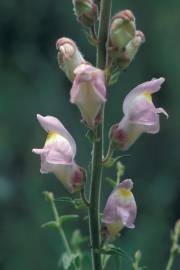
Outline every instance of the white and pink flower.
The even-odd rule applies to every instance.
[[[107,240],[114,240],[114,239],[124,227],[130,228],[131,229],[135,228],[134,222],[136,217],[137,212],[137,208],[135,200],[131,190],[133,187],[133,183],[131,179],[127,179],[122,182],[113,190],[108,199],[104,210],[103,217],[102,233],[103,237]]]
[[[74,71],[75,77],[70,94],[70,102],[77,105],[81,113],[83,119],[89,128],[93,129],[100,120],[99,117],[102,106],[106,101],[106,94],[105,77],[103,71],[90,65],[86,64],[79,65]]]
[[[46,116],[44,117],[38,114],[37,118],[40,124],[43,128],[48,134],[44,147],[39,149],[40,148],[31,150],[40,156],[41,160],[41,165],[40,172],[43,174],[50,173],[54,173],[58,179],[59,179],[69,192],[74,192],[80,190],[84,182],[84,173],[83,169],[78,166],[75,161],[76,149],[76,144],[73,138],[65,128],[61,122],[57,118],[50,116]]]
[[[139,137],[142,133],[146,133],[155,134],[159,132],[160,128],[160,123],[159,114],[162,113],[168,118],[167,112],[162,108],[156,108],[153,103],[152,98],[152,94],[160,90],[161,84],[164,82],[165,78],[161,78],[157,79],[154,79],[141,84],[134,88],[126,97],[123,104],[123,110],[124,116],[120,122],[120,123],[113,125],[110,131],[110,137],[113,143],[121,150],[127,150]]]

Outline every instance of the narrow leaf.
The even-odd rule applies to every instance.
[[[62,202],[73,203],[73,199],[69,197],[58,197],[60,198],[56,198],[55,201],[60,202]]]
[[[108,177],[106,177],[105,180],[114,188],[116,186],[116,182],[112,179]]]
[[[132,261],[132,260],[128,254],[123,250],[121,248],[115,247],[109,247],[105,249],[101,249],[98,251],[97,252],[102,254],[111,255],[116,255],[127,258],[128,260]]]
[[[94,132],[92,130],[88,130],[85,136],[86,136],[86,137],[91,144],[95,141],[96,138]]]
[[[62,215],[59,219],[60,224],[63,224],[65,222],[77,219],[80,217],[77,215],[71,214],[73,215]]]
[[[56,227],[57,225],[55,221],[52,221],[45,223],[41,225],[41,228],[52,227]]]
[[[60,259],[60,263],[59,266],[62,265],[65,270],[69,269],[72,263],[73,258],[71,257],[73,256],[69,256],[66,252],[64,253],[63,253]]]

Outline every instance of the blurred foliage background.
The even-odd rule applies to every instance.
[[[55,230],[51,229],[41,229],[41,224],[52,219],[52,213],[42,194],[44,190],[52,191],[58,197],[68,195],[54,175],[39,175],[39,158],[31,153],[32,147],[39,147],[43,145],[46,135],[36,120],[36,114],[51,115],[58,117],[68,129],[76,140],[78,148],[77,161],[83,166],[87,167],[90,159],[91,146],[85,137],[86,130],[80,122],[80,114],[76,107],[69,103],[69,92],[71,84],[57,66],[55,43],[59,37],[66,36],[75,40],[87,59],[93,63],[95,62],[95,49],[89,45],[80,26],[73,15],[71,0],[0,0],[0,87],[1,91],[0,102],[0,208],[1,212],[0,225],[0,269],[7,270],[30,270],[35,269],[44,270],[57,270],[57,262],[64,248]],[[139,248],[143,253],[143,264],[154,270],[160,270],[164,269],[167,259],[170,243],[169,236],[174,223],[180,216],[179,206],[180,192],[180,147],[179,143],[180,135],[180,108],[179,104],[180,96],[180,71],[179,52],[180,36],[178,32],[180,25],[180,4],[178,0],[170,1],[166,0],[152,1],[113,0],[113,13],[125,8],[132,9],[137,19],[137,28],[142,30],[146,37],[146,42],[141,48],[136,58],[128,69],[121,77],[118,83],[109,90],[106,112],[106,134],[112,124],[120,120],[122,116],[122,101],[126,94],[136,85],[151,78],[161,76],[165,77],[166,81],[161,90],[154,98],[156,104],[165,108],[171,117],[168,121],[161,117],[161,132],[155,136],[149,135],[143,135],[129,151],[130,156],[122,160],[126,167],[125,177],[131,177],[135,182],[134,192],[138,206],[138,214],[135,230],[124,230],[116,244],[132,254]],[[66,230],[69,240],[74,229],[80,229],[85,237],[88,233],[88,223],[82,219],[86,213],[82,211],[80,221],[71,223],[66,226]],[[103,179],[103,189],[102,208],[111,189],[107,182]],[[57,203],[61,213],[72,213],[76,212],[70,205]],[[106,170],[105,175],[111,177],[115,176],[115,170]],[[175,269],[180,269],[180,261],[177,260]],[[131,269],[126,265],[124,270]],[[118,269],[112,264],[112,269]],[[90,249],[87,245],[83,248]]]

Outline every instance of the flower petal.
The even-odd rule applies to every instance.
[[[76,104],[79,108],[81,112],[83,118],[89,127],[92,128],[94,127],[96,118],[97,117],[102,105],[106,100],[106,94],[105,79],[103,71],[92,66],[88,65],[81,65],[75,69],[75,77],[70,94],[70,102]]]
[[[132,90],[126,97],[123,104],[123,111],[125,114],[128,113],[129,110],[128,109],[133,100],[139,95],[143,94],[145,92],[149,92],[147,93],[151,94],[160,90],[161,84],[166,80],[162,77],[158,79],[153,79],[150,81],[145,82],[139,85]]]
[[[37,114],[37,118],[40,124],[45,130],[45,131],[49,133],[50,132],[56,132],[60,134],[62,136],[68,140],[72,148],[73,153],[73,157],[75,157],[76,153],[76,144],[74,140],[70,134],[66,129],[62,123],[56,118],[52,116],[45,116],[45,117],[39,114]]]
[[[134,185],[132,180],[131,179],[127,179],[119,183],[119,186],[118,184],[117,189],[120,188],[124,188],[128,190],[129,190],[133,189],[133,185]]]
[[[169,116],[167,112],[162,108],[160,107],[161,108],[156,108],[156,113],[160,114],[161,113],[165,115],[168,120]]]
[[[133,195],[131,191],[130,191],[133,187],[133,183],[131,179],[127,179],[122,182],[113,190],[108,199],[104,210],[104,215],[103,222],[106,229],[107,227],[107,232],[103,234],[112,240],[124,226],[131,228],[131,229],[135,227],[134,224],[137,212],[137,208],[135,200]]]

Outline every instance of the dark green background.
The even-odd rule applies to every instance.
[[[77,23],[73,14],[71,0],[0,0],[0,149],[0,269],[7,270],[30,270],[34,269],[43,270],[57,270],[57,261],[64,248],[56,232],[52,229],[41,230],[41,224],[51,219],[52,215],[48,205],[44,200],[42,191],[47,190],[52,191],[58,196],[68,195],[53,175],[39,175],[39,158],[31,153],[31,148],[42,146],[46,136],[36,119],[36,114],[51,115],[58,117],[65,125],[76,140],[78,149],[77,160],[82,166],[87,166],[90,158],[90,146],[84,136],[87,130],[80,124],[80,114],[76,107],[69,103],[69,92],[71,84],[57,66],[55,43],[59,37],[66,36],[76,40],[86,59],[94,63],[95,59],[95,51],[88,43],[83,33],[82,27]],[[163,76],[167,79],[160,92],[155,95],[154,100],[157,105],[166,109],[170,116],[169,121],[161,116],[161,132],[154,136],[144,134],[130,150],[131,157],[123,159],[126,169],[126,177],[131,177],[135,183],[134,192],[138,206],[138,213],[135,230],[124,230],[117,244],[126,250],[132,255],[136,249],[141,249],[143,253],[143,264],[148,266],[150,270],[164,270],[170,244],[169,233],[175,222],[179,217],[180,173],[179,158],[180,118],[180,68],[179,51],[180,37],[179,33],[180,23],[180,5],[178,0],[171,1],[165,0],[140,1],[136,0],[113,0],[113,12],[126,8],[132,9],[137,19],[137,28],[142,30],[146,37],[146,42],[142,47],[138,55],[129,68],[122,76],[118,84],[108,91],[108,100],[106,112],[106,135],[111,124],[119,121],[122,116],[122,101],[126,94],[136,85],[151,78]],[[83,219],[83,212],[80,221],[66,226],[66,231],[69,238],[74,228],[80,228],[85,236],[88,232],[88,224]],[[106,199],[111,190],[109,185],[103,180],[103,207]],[[67,205],[58,204],[61,213],[75,213],[74,209]],[[114,171],[106,170],[106,176],[116,175]],[[180,262],[176,261],[176,269],[180,269]],[[127,266],[124,270],[131,269]]]

